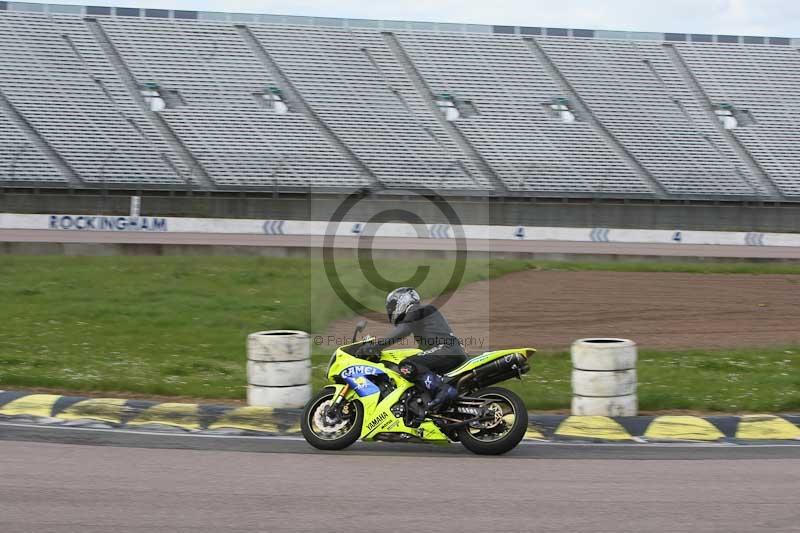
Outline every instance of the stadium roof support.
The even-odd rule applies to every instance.
[[[481,155],[452,121],[448,120],[438,109],[433,92],[419,72],[411,59],[404,50],[402,45],[392,32],[381,32],[386,43],[411,80],[420,96],[424,99],[431,113],[436,117],[441,125],[463,153],[465,157],[469,158],[482,173],[491,180],[496,190],[501,193],[509,191],[506,186],[491,166]]]
[[[255,35],[243,24],[236,24],[236,30],[249,48],[271,75],[281,85],[281,90],[286,92],[286,97],[317,127],[324,138],[350,161],[353,166],[359,171],[362,176],[371,182],[373,186],[382,187],[381,183],[369,167],[351,150],[307,103],[301,94],[297,91],[292,82],[284,73]]]
[[[632,170],[644,180],[652,190],[654,196],[662,198],[668,195],[663,187],[638,160],[603,124],[593,113],[567,79],[559,70],[540,45],[532,38],[523,38],[532,54],[536,57],[553,79],[569,97],[576,107],[578,112],[583,116],[614,151],[630,166]]]

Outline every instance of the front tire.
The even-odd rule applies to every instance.
[[[513,449],[522,439],[527,431],[528,423],[528,415],[523,401],[518,395],[506,389],[498,387],[491,387],[480,390],[471,397],[495,401],[489,406],[497,415],[497,420],[473,426],[469,425],[458,429],[459,440],[466,448],[474,453],[482,455],[500,455]]]
[[[363,405],[357,401],[347,402],[344,407],[348,411],[343,417],[335,419],[328,418],[325,413],[325,408],[329,406],[334,395],[334,390],[330,388],[325,388],[309,401],[303,411],[300,423],[301,431],[306,441],[317,449],[326,450],[341,450],[353,444],[360,436],[364,415]]]

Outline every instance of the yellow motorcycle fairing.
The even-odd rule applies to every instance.
[[[415,348],[408,348],[404,349],[394,349],[382,351],[380,358],[381,362],[388,362],[398,364],[407,358],[418,354],[422,352],[422,350]]]
[[[401,375],[382,364],[355,357],[338,349],[328,371],[329,380],[334,381],[337,377],[346,384],[335,383],[325,388],[334,388],[334,399],[343,393],[347,402],[359,401],[364,408],[364,419],[362,425],[360,439],[367,441],[374,440],[380,433],[392,433],[405,434],[429,442],[447,442],[449,438],[428,418],[416,428],[406,426],[402,418],[395,417],[390,408],[399,401],[400,397],[409,389],[414,387],[413,383],[406,380]],[[379,374],[387,374],[397,387],[380,400],[380,390],[367,378]]]

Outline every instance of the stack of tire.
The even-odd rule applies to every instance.
[[[574,341],[571,351],[573,367],[572,376],[573,397],[572,402],[572,415],[627,416],[635,416],[638,412],[636,364],[637,358],[636,344],[632,340],[612,338],[590,338]]]
[[[286,330],[256,332],[248,336],[247,345],[248,360],[247,365],[248,385],[247,396],[249,405],[279,408],[302,407],[310,398],[311,394],[310,375],[311,377],[310,339],[308,333],[302,331]]]

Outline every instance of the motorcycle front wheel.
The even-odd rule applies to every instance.
[[[342,406],[341,416],[329,416],[328,409],[332,404],[334,389],[326,388],[321,391],[307,403],[303,411],[300,424],[302,433],[306,441],[316,448],[323,450],[341,450],[353,444],[360,436],[364,415],[363,405],[357,401],[349,402]]]
[[[506,389],[498,387],[489,387],[469,396],[482,399],[492,402],[484,409],[494,417],[486,422],[475,423],[459,428],[458,433],[460,442],[469,450],[476,454],[487,455],[497,455],[505,453],[513,449],[522,439],[527,431],[528,423],[528,415],[523,401],[518,395]]]

